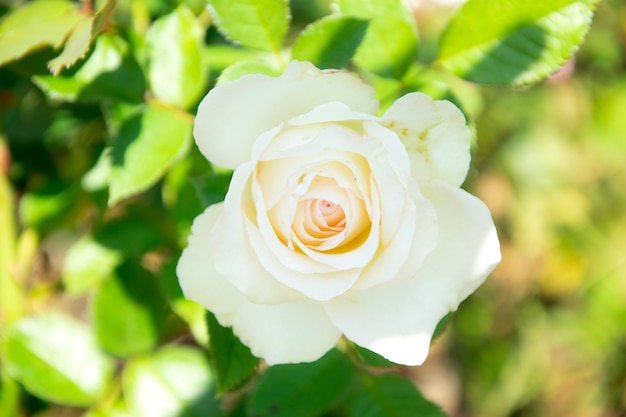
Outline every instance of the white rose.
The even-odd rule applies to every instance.
[[[378,107],[373,89],[355,75],[339,71],[321,71],[309,63],[293,61],[279,78],[251,74],[212,89],[200,104],[193,133],[200,151],[214,164],[235,170],[224,203],[213,205],[195,219],[188,245],[179,260],[177,271],[184,295],[211,310],[223,326],[231,326],[238,337],[258,356],[273,364],[316,360],[336,344],[341,335],[399,364],[420,365],[427,355],[433,332],[439,320],[475,290],[500,260],[499,243],[489,211],[481,201],[459,188],[468,171],[470,134],[461,111],[448,101],[435,101],[421,93],[410,93],[397,100],[381,118],[373,116]]]

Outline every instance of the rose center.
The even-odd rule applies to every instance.
[[[343,222],[343,225],[345,225],[345,214],[341,206],[329,201],[325,200],[318,200],[319,210],[320,213],[323,217],[326,224],[330,226],[337,226],[338,222]]]
[[[307,215],[305,222],[305,229],[312,235],[320,237],[324,236],[326,237],[331,236],[340,232],[345,228],[346,224],[345,214],[343,208],[339,205],[324,199],[308,199],[304,201]]]
[[[336,209],[337,205],[329,201],[325,200],[321,200],[319,204],[321,205],[322,212],[325,216],[333,213]]]

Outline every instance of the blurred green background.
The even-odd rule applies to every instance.
[[[445,336],[435,343],[436,355],[431,356],[424,367],[414,370],[420,385],[431,399],[440,398],[454,416],[589,416],[616,417],[626,415],[626,7],[623,1],[604,1],[599,3],[592,28],[575,59],[550,81],[520,92],[491,87],[481,89],[476,121],[478,137],[471,174],[464,186],[486,202],[496,220],[502,245],[503,262],[481,288],[462,304]],[[430,14],[417,15],[419,28],[429,27]]]
[[[626,6],[622,0],[600,1],[592,27],[577,57],[552,79],[534,87],[515,91],[504,87],[480,87],[453,79],[465,111],[474,118],[477,134],[472,169],[464,187],[486,202],[496,220],[502,245],[503,261],[485,284],[463,304],[433,346],[433,352],[423,367],[397,369],[415,381],[425,395],[455,417],[626,417]],[[222,198],[228,183],[228,174],[212,171],[193,147],[185,160],[176,161],[160,184],[109,209],[102,171],[97,163],[106,144],[107,132],[126,129],[144,90],[122,92],[130,104],[122,106],[103,99],[74,103],[59,103],[46,97],[30,80],[33,73],[45,74],[44,62],[54,56],[48,49],[0,69],[0,168],[4,182],[0,184],[0,242],[6,253],[11,252],[12,269],[24,288],[2,287],[5,325],[20,315],[60,311],[93,324],[99,345],[116,358],[132,358],[164,344],[206,344],[202,312],[182,300],[173,269],[193,218],[205,206]],[[420,61],[430,63],[436,56],[438,36],[453,10],[451,2],[411,1],[420,34]],[[23,416],[66,417],[84,416],[84,408],[55,405],[25,393],[3,373],[0,398],[3,407],[16,397]],[[300,0],[292,3],[295,22],[308,22],[328,12],[328,2]],[[171,11],[178,2],[154,0],[147,2],[152,17]],[[125,36],[143,32],[141,20]],[[185,1],[192,7],[202,7],[203,1]],[[120,277],[134,276],[131,286]],[[141,370],[141,362],[134,361],[134,369]],[[103,282],[100,292],[90,290]],[[24,299],[10,294],[24,292]],[[114,392],[104,398],[117,398]]]

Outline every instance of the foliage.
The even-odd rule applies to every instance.
[[[520,92],[568,66],[590,27],[596,4],[591,0],[469,0],[457,10],[422,6],[412,11],[401,0],[299,0],[137,0],[102,1],[36,0],[29,2],[2,2],[0,13],[0,416],[308,416],[440,416],[446,414],[423,396],[439,402],[449,414],[496,416],[615,415],[626,409],[625,306],[623,248],[626,243],[623,163],[626,104],[626,48],[615,40],[625,36],[626,7],[618,1],[599,2],[595,26],[577,59],[575,78],[562,71],[551,81]],[[324,68],[347,67],[374,86],[383,108],[405,92],[420,91],[458,103],[478,133],[474,164],[482,172],[466,182],[490,206],[502,234],[504,262],[485,286],[453,315],[423,369],[400,368],[364,349],[344,343],[315,363],[264,367],[234,335],[196,305],[183,299],[174,269],[195,215],[224,197],[232,173],[208,164],[192,143],[193,117],[200,99],[213,86],[252,73],[279,74],[292,58],[311,61]],[[442,368],[460,369],[452,378]],[[446,382],[434,388],[435,376]],[[436,393],[456,395],[452,401]]]

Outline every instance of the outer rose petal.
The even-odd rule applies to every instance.
[[[339,102],[323,103],[316,107],[308,113],[301,115],[289,120],[288,124],[295,126],[309,125],[315,123],[336,122],[360,120],[378,120],[378,118],[369,113],[355,112],[343,103]]]
[[[217,315],[231,313],[244,301],[243,295],[215,270],[215,266],[212,257],[209,236],[216,221],[223,211],[224,207],[223,202],[211,206],[198,216],[194,220],[188,240],[188,246],[183,252],[177,265],[177,275],[185,297],[203,305]]]
[[[320,303],[309,300],[275,305],[258,305],[250,303],[244,303],[236,313],[232,321],[234,331],[244,344],[248,345],[254,355],[263,358],[270,365],[283,363],[311,362],[318,359],[335,346],[341,336],[341,332],[332,324]]]
[[[501,260],[500,247],[496,229],[488,208],[481,200],[462,189],[450,186],[441,180],[436,180],[428,184],[422,184],[422,193],[435,205],[440,221],[441,233],[437,246],[415,278],[415,284],[426,285],[430,288],[435,286],[447,298],[449,310],[455,310],[462,301],[480,286]],[[431,282],[433,276],[436,277],[435,282]]]
[[[378,109],[378,103],[374,97],[374,90],[355,75],[346,72],[334,71],[321,71],[308,62],[292,61],[281,76],[275,78],[264,75],[246,75],[235,81],[221,85],[211,90],[200,104],[194,124],[194,136],[199,149],[208,160],[218,165],[233,169],[251,158],[251,149],[256,139],[261,133],[294,117],[308,112],[321,104],[332,102],[342,102],[354,111],[373,113]]]
[[[406,147],[411,161],[412,174],[416,177],[424,177],[430,179],[442,179],[454,186],[460,186],[466,177],[470,161],[470,149],[471,133],[466,125],[464,116],[458,108],[448,101],[434,101],[427,95],[420,93],[411,93],[400,98],[394,102],[381,119],[381,123],[396,132]]]
[[[196,301],[214,313],[221,324],[227,326],[233,326],[234,331],[243,342],[248,345],[256,356],[264,358],[268,364],[296,362],[308,362],[316,360],[333,347],[342,334],[329,320],[320,304],[309,300],[273,305],[253,304],[222,275],[215,271],[211,250],[207,237],[224,208],[224,204],[217,204],[210,207],[195,219],[189,239],[189,246],[184,250],[177,266],[177,273],[181,287],[186,298]]]
[[[420,365],[427,356],[433,331],[441,318],[450,310],[456,309],[461,301],[480,285],[501,259],[496,231],[488,209],[480,200],[460,189],[448,186],[441,180],[422,188],[435,207],[440,220],[440,231],[437,248],[429,255],[415,277],[410,280],[383,285],[359,292],[353,291],[323,304],[332,321],[351,340],[397,363],[408,365]]]

